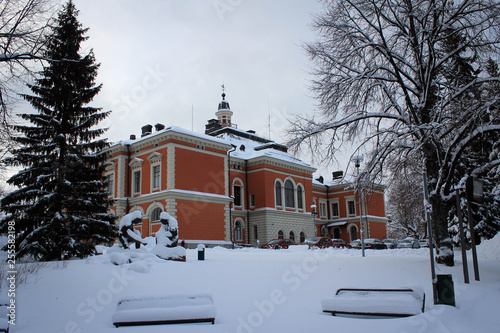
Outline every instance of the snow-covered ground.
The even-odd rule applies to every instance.
[[[376,251],[369,250],[363,259],[359,250],[328,249],[324,250],[309,250],[299,247],[288,250],[233,249],[206,249],[206,261],[197,261],[197,250],[187,250],[187,262],[162,261],[147,250],[132,250],[125,254],[107,250],[105,254],[84,260],[68,261],[64,268],[60,263],[49,263],[39,270],[36,277],[16,289],[16,325],[11,327],[11,332],[30,333],[34,332],[63,333],[90,332],[94,333],[123,332],[215,332],[219,333],[286,332],[382,332],[407,333],[428,332],[445,333],[500,332],[500,234],[495,239],[482,243],[479,250],[481,282],[474,281],[471,268],[472,283],[464,285],[459,251],[455,254],[456,267],[437,266],[437,274],[453,274],[457,306],[433,305],[428,249],[413,250],[409,249]],[[343,287],[399,287],[411,285],[422,286],[427,296],[425,313],[417,316],[397,319],[360,319],[336,317],[321,312],[321,300],[332,296],[337,289]],[[114,328],[111,320],[120,299],[165,296],[173,294],[212,294],[217,311],[215,325],[204,323]],[[133,263],[118,266],[111,264],[110,260]]]

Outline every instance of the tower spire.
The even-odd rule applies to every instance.
[[[225,87],[224,82],[221,86],[222,90],[222,100],[219,104],[218,107],[218,111],[216,112],[216,116],[219,122],[222,126],[223,127],[232,127],[231,116],[232,118],[233,113],[230,108],[229,104],[225,99],[226,96],[225,91]]]

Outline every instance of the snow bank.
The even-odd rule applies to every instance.
[[[500,260],[500,233],[498,233],[494,238],[487,240],[483,240],[477,249],[478,253],[479,256],[484,259],[491,260],[496,260],[496,261]]]
[[[154,251],[156,255],[160,258],[167,260],[183,259],[183,257],[185,261],[186,254],[186,250],[185,248],[180,246],[174,247],[168,247],[161,245],[157,245],[159,246],[156,246]]]

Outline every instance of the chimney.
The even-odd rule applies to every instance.
[[[165,127],[165,125],[158,123],[155,125],[155,130],[158,131],[160,131],[164,129]]]
[[[335,171],[333,172],[332,173],[332,179],[334,180],[339,179],[343,177],[343,171]]]
[[[148,125],[150,124],[143,126],[142,129],[142,133],[141,137],[147,136],[148,135],[152,133],[152,125]]]
[[[130,140],[136,140],[136,135],[135,134],[131,134],[130,136]]]
[[[210,119],[206,125],[205,124],[206,129],[205,130],[205,134],[209,135],[213,135],[210,133],[212,133],[222,128],[222,126],[219,121],[220,120],[214,119]]]
[[[247,130],[247,133],[254,134],[257,132],[254,130]]]

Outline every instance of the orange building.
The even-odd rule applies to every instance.
[[[371,189],[366,189],[364,192],[362,203],[360,206],[360,197],[354,186],[354,181],[349,181],[344,178],[334,179],[331,181],[325,181],[321,178],[313,181],[313,189],[314,203],[317,208],[317,213],[315,220],[318,235],[334,238],[340,238],[347,242],[361,238],[361,220],[363,224],[364,239],[373,238],[384,239],[387,235],[386,229],[387,219],[385,215],[385,209],[384,196],[385,186],[379,185],[372,185]]]
[[[184,239],[187,245],[192,247],[199,243],[210,245],[231,246],[235,244],[261,245],[274,238],[292,238],[298,243],[308,237],[323,235],[337,236],[347,241],[359,237],[359,203],[353,191],[348,189],[348,184],[323,184],[313,178],[315,168],[288,153],[287,147],[257,135],[252,131],[240,131],[232,122],[232,113],[224,93],[214,119],[209,120],[204,134],[193,132],[174,126],[166,128],[161,124],[143,126],[140,139],[131,134],[130,139],[117,142],[107,149],[106,177],[109,181],[109,195],[115,202],[109,211],[119,218],[127,213],[138,210],[143,214],[143,221],[137,227],[144,237],[154,236],[160,225],[160,213],[166,211],[179,220],[179,239]],[[385,238],[386,221],[382,186],[367,200],[365,237]]]

